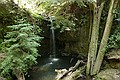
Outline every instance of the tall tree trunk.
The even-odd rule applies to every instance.
[[[94,12],[93,16],[94,14],[93,25],[92,32],[90,45],[89,46],[88,58],[87,65],[86,73],[89,74],[91,69],[92,63],[93,65],[94,56],[92,55],[95,55],[97,50],[97,44],[98,34],[99,30],[98,29],[100,28],[97,28],[97,21],[96,23],[97,19],[97,7],[95,2],[94,7]]]
[[[97,5],[97,3],[94,3],[94,12],[93,16],[94,14],[93,25],[92,32],[90,45],[89,46],[88,58],[86,72],[87,75],[92,73],[94,64],[96,58],[97,48],[98,44],[97,46],[98,40],[99,30],[99,26],[101,14],[103,9],[104,1],[99,8]]]
[[[118,2],[118,0],[111,0],[110,6],[107,19],[105,28],[103,36],[101,41],[100,48],[99,49],[97,58],[95,63],[94,68],[92,75],[94,75],[98,73],[100,69],[103,59],[105,52],[107,43],[109,36],[112,24],[113,18],[113,11],[116,7]]]

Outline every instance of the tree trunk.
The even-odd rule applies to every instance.
[[[98,31],[99,28],[97,28],[97,21],[96,23],[97,19],[97,7],[95,2],[94,7],[94,12],[93,16],[94,14],[93,26],[92,30],[91,41],[89,47],[88,57],[87,66],[86,73],[89,74],[91,69],[92,64],[93,64],[94,57],[93,54],[94,56],[97,50],[97,43],[98,33],[99,29]]]
[[[104,1],[99,8],[97,5],[97,3],[94,3],[94,13],[93,26],[91,38],[91,41],[89,47],[88,58],[86,72],[87,75],[92,73],[94,64],[96,58],[97,48],[98,44],[97,46],[98,40],[99,30],[99,26],[101,14],[103,9]]]
[[[111,0],[109,11],[107,19],[104,33],[102,39],[98,53],[98,55],[95,63],[94,68],[92,75],[94,75],[98,73],[100,69],[103,59],[105,52],[107,43],[109,36],[112,24],[113,18],[113,9],[115,9],[117,5],[118,1],[119,0]]]

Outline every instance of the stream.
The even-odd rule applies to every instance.
[[[33,69],[29,71],[29,76],[27,80],[55,80],[55,78],[57,74],[55,71],[55,69],[65,69],[63,68],[67,69],[72,66],[74,66],[77,61],[77,59],[69,57],[63,57],[61,58],[40,58],[37,65],[33,67]]]

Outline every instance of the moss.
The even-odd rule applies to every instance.
[[[97,77],[96,76],[96,80],[107,80],[105,78]]]

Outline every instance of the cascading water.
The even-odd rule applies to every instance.
[[[55,38],[55,34],[54,29],[51,29],[51,47],[50,45],[51,49],[51,57],[55,58],[56,56],[56,51]]]
[[[55,39],[55,35],[53,23],[53,18],[55,17],[50,17],[51,27],[50,40],[50,51],[51,53],[50,58],[56,58],[56,50]]]

